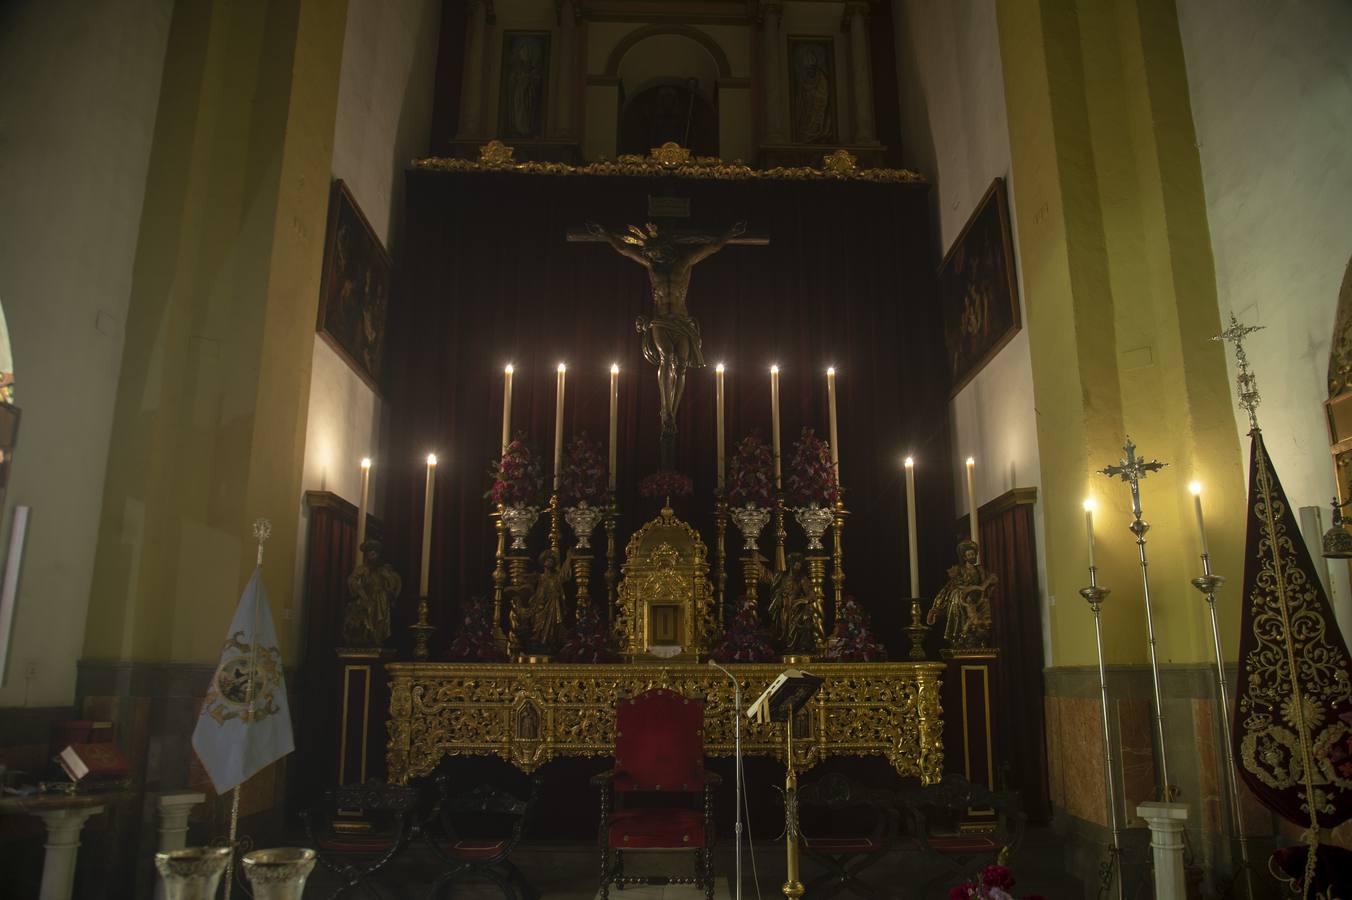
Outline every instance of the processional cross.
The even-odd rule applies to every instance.
[[[661,436],[661,469],[673,469],[675,464],[676,415],[684,389],[687,367],[703,367],[702,342],[698,321],[690,315],[686,301],[693,267],[730,244],[767,245],[768,237],[747,235],[745,222],[738,222],[722,233],[710,233],[657,225],[650,222],[642,227],[631,225],[623,232],[614,232],[594,222],[588,222],[585,228],[570,227],[566,238],[571,242],[605,242],[618,253],[644,267],[649,276],[653,301],[653,316],[640,316],[636,321],[636,330],[641,334],[644,357],[657,368],[662,429]]]
[[[1252,429],[1258,430],[1256,410],[1261,400],[1253,374],[1250,370],[1243,341],[1246,336],[1265,327],[1242,325],[1231,311],[1230,316],[1230,325],[1224,330],[1210,339],[1214,341],[1222,341],[1234,344],[1236,361],[1239,368],[1239,373],[1236,380],[1240,396],[1239,405],[1247,411]]]

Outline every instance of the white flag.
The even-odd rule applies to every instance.
[[[255,568],[237,606],[217,669],[210,683],[191,742],[218,793],[222,795],[271,763],[295,749],[284,681],[283,666],[269,605],[261,580],[261,568]]]

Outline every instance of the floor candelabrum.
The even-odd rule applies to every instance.
[[[1122,900],[1124,895],[1121,868],[1121,842],[1112,741],[1109,728],[1110,722],[1101,622],[1101,607],[1110,590],[1097,585],[1097,569],[1092,564],[1089,568],[1090,584],[1078,592],[1087,601],[1093,614],[1098,664],[1105,778],[1111,836],[1111,843],[1108,849],[1108,858],[1102,866],[1100,878],[1101,885],[1106,888],[1115,882],[1117,899]]]
[[[1225,749],[1225,756],[1233,824],[1239,848],[1242,868],[1248,897],[1254,898],[1252,877],[1235,761],[1233,753],[1232,734],[1227,682],[1216,607],[1216,590],[1224,584],[1224,577],[1212,573],[1209,554],[1204,552],[1201,556],[1203,574],[1190,582],[1204,597],[1208,607],[1212,633]]]

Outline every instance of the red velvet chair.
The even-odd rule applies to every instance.
[[[712,805],[713,790],[721,779],[704,769],[703,702],[660,687],[620,702],[616,711],[615,768],[591,779],[601,790],[602,817],[599,832],[601,859],[600,900],[607,900],[611,884],[693,883],[701,886],[710,900],[714,893],[712,854],[715,838]],[[696,854],[696,875],[653,877],[624,875],[625,850],[693,850]]]

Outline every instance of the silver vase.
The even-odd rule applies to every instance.
[[[301,900],[306,880],[316,864],[316,851],[306,848],[274,848],[254,851],[243,856],[243,869],[252,889],[254,900]]]
[[[759,536],[770,520],[771,512],[770,508],[759,508],[753,502],[746,505],[732,508],[729,512],[730,517],[744,536],[744,550],[757,551]]]
[[[525,540],[539,516],[539,511],[537,507],[518,504],[504,507],[501,514],[502,520],[512,535],[513,539],[510,547],[514,550],[527,550]]]
[[[807,550],[824,550],[820,539],[834,518],[836,512],[830,507],[822,507],[815,503],[794,509],[795,518],[804,531],[808,539]]]
[[[194,847],[158,852],[155,856],[155,864],[163,886],[165,900],[214,900],[221,877],[233,852],[230,847]]]
[[[590,537],[604,515],[604,510],[599,507],[590,506],[586,501],[582,501],[576,506],[565,508],[564,513],[565,520],[575,533],[577,540],[577,550],[590,550]]]

